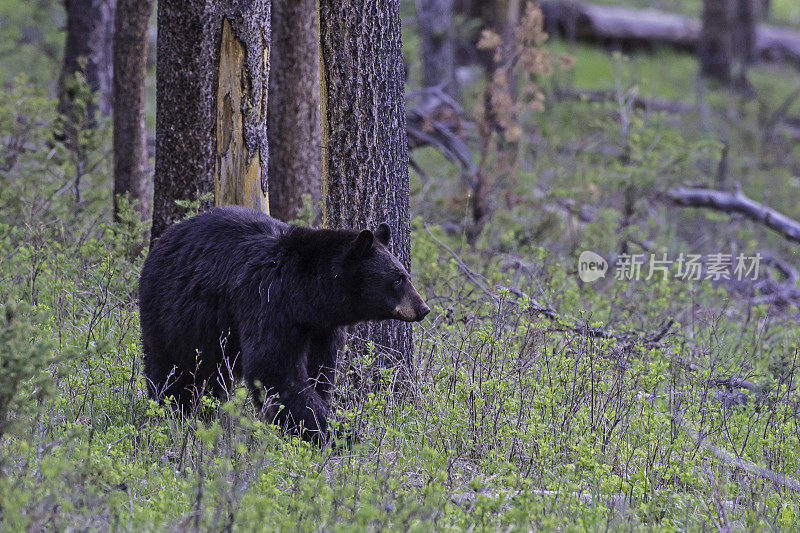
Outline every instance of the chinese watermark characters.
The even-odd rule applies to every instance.
[[[687,281],[709,280],[713,281],[734,280],[758,280],[762,256],[759,252],[754,255],[715,253],[706,255],[681,253],[676,257],[670,258],[667,253],[649,255],[642,253],[640,254],[619,254],[613,266],[615,279],[631,281],[646,280],[656,280],[672,278]],[[579,256],[578,275],[582,281],[589,283],[605,276],[609,268],[608,262],[600,255],[590,251],[585,251]]]

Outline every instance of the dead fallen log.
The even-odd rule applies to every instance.
[[[797,65],[800,61],[800,34],[788,28],[762,25],[758,29],[756,43],[756,52],[764,59],[772,61],[783,61],[795,63]]]
[[[800,243],[800,222],[792,219],[767,206],[758,203],[746,196],[738,189],[732,193],[709,189],[701,189],[680,187],[667,191],[667,198],[674,203],[683,207],[708,208],[728,213],[739,213],[752,220],[766,226],[794,242]]]
[[[701,27],[699,20],[653,9],[637,9],[611,5],[602,5],[564,0],[541,0],[540,5],[544,18],[546,31],[552,35],[562,35],[570,39],[609,41],[638,45],[645,44],[663,44],[685,49],[694,49],[697,45]]]
[[[552,35],[560,35],[567,38],[626,45],[633,47],[667,46],[688,51],[696,51],[700,40],[701,24],[698,19],[652,9],[638,9],[619,6],[602,5],[564,0],[541,0],[540,4],[544,17],[546,30]],[[759,25],[755,45],[755,54],[764,60],[790,62],[800,67],[800,34],[792,29],[773,26]]]

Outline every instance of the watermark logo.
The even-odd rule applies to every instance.
[[[578,273],[579,277],[583,282],[590,283],[595,281],[605,276],[608,269],[608,263],[603,257],[592,251],[584,251],[579,255],[578,266]]]
[[[685,281],[692,280],[696,281],[705,280],[717,281],[728,280],[758,280],[762,258],[760,252],[753,255],[716,253],[706,255],[681,253],[671,258],[667,253],[655,254],[642,254],[620,254],[613,265],[614,279],[620,281],[633,281],[672,278]],[[592,251],[584,251],[579,255],[578,274],[582,282],[591,283],[605,276],[609,268],[608,262],[603,257]]]

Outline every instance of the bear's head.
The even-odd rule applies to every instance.
[[[405,321],[420,321],[431,311],[411,282],[409,273],[387,247],[391,237],[391,230],[387,224],[383,223],[374,231],[362,230],[350,244],[347,251],[348,267],[345,274],[349,286],[355,290],[356,312],[360,320],[398,319]]]

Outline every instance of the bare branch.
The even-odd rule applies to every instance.
[[[473,159],[471,150],[460,136],[459,131],[469,124],[463,118],[463,110],[459,104],[438,87],[428,87],[420,90],[407,93],[406,98],[408,105],[406,129],[410,149],[430,145],[440,150],[445,157],[462,168],[462,176],[470,186],[474,186],[470,181],[477,171],[477,166]],[[409,105],[412,100],[419,101],[413,106]]]
[[[736,456],[724,448],[715,445],[701,437],[685,420],[681,412],[676,412],[673,417],[675,421],[697,444],[697,446],[702,448],[710,453],[719,460],[725,463],[743,470],[749,474],[763,478],[800,493],[800,481],[781,473],[774,471],[748,460]]]
[[[800,243],[800,223],[762,204],[758,203],[746,196],[738,189],[733,193],[708,189],[699,189],[680,187],[667,191],[667,197],[674,203],[683,207],[708,208],[728,213],[739,213],[752,220],[766,226],[794,242]]]

